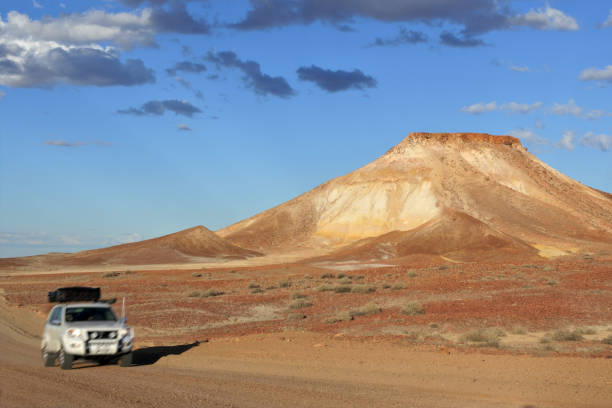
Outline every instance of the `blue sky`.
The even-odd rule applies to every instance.
[[[609,1],[453,0],[201,0],[197,1],[145,0],[54,1],[3,0],[0,6],[0,257],[21,256],[57,251],[70,252],[155,237],[200,224],[215,230],[284,202],[332,178],[340,176],[376,159],[412,131],[469,131],[516,135],[541,160],[580,182],[605,191],[612,192],[612,5]]]

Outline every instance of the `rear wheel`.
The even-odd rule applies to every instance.
[[[41,350],[43,362],[45,367],[51,367],[55,365],[56,357],[57,359],[57,354],[52,352],[48,351],[46,344]]]
[[[74,356],[65,352],[63,348],[60,351],[59,356],[59,360],[61,369],[67,370],[72,369],[72,364],[74,360]]]
[[[132,365],[133,357],[132,351],[128,353],[121,356],[119,361],[120,367],[128,367]]]

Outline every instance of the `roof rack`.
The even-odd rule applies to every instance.
[[[57,302],[61,303],[79,301],[85,301],[98,302],[100,299],[100,288],[86,287],[66,287],[60,288],[54,291],[48,292],[48,300],[52,303]]]

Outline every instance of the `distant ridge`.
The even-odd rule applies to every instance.
[[[66,266],[115,265],[136,265],[186,263],[205,260],[224,259],[243,259],[263,255],[255,251],[241,248],[225,240],[203,226],[198,226],[157,238],[100,249],[83,251],[72,254],[51,254],[19,258],[8,258],[0,259],[0,267],[15,267],[31,265]]]

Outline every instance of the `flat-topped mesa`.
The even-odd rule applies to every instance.
[[[391,148],[387,153],[403,153],[407,147],[426,144],[439,144],[444,145],[453,143],[454,144],[464,143],[473,144],[481,144],[504,145],[511,147],[519,147],[524,149],[519,139],[511,136],[502,135],[498,136],[485,133],[439,133],[417,132],[412,132],[401,142],[397,145]]]

